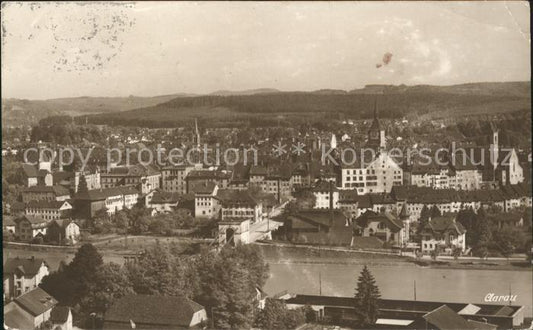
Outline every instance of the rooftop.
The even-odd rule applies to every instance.
[[[201,311],[203,307],[195,302],[187,298],[178,296],[144,295],[127,295],[116,301],[107,311],[105,315],[105,321],[130,323],[130,320],[139,325],[148,324],[155,326],[165,326],[188,327],[195,312]]]
[[[8,258],[4,264],[3,269],[4,274],[12,274],[17,271],[25,275],[32,276],[38,273],[39,270],[43,264],[46,265],[46,263],[43,259],[31,257],[29,258],[22,258],[17,257],[13,258]]]

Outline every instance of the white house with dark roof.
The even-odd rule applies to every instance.
[[[200,218],[210,218],[217,217],[220,210],[220,204],[216,196],[218,192],[218,185],[213,182],[203,182],[205,183],[196,185],[195,191],[195,217]]]
[[[455,248],[459,248],[464,252],[466,248],[466,231],[461,223],[457,222],[455,215],[453,216],[446,216],[430,218],[421,233],[422,237],[421,244],[421,248],[422,252],[430,252],[434,250],[438,247],[448,250]]]
[[[385,242],[392,242],[399,246],[403,246],[403,244],[406,240],[405,227],[401,220],[388,212],[382,212],[378,213],[371,211],[367,211],[357,219],[355,222],[359,230],[360,235],[364,237],[376,237]]]
[[[32,165],[24,163],[22,165],[23,174],[26,182],[26,187],[30,187],[39,185],[48,186],[53,185],[53,179],[52,175],[50,171],[47,167],[41,167],[38,165]]]
[[[159,213],[169,213],[176,209],[181,199],[181,193],[159,190],[153,192],[151,198],[147,199],[146,206],[152,209],[152,215]]]
[[[7,327],[14,329],[32,329],[41,327],[45,322],[49,320],[53,309],[58,304],[57,300],[41,288],[38,287],[16,298],[4,306],[4,322]]]
[[[340,197],[339,191],[336,187],[333,182],[320,181],[316,186],[311,189],[312,192],[315,197],[315,203],[314,208],[319,209],[328,209],[330,208],[335,209],[339,209],[339,195]]]
[[[57,219],[49,222],[47,232],[47,239],[53,242],[60,244],[75,244],[80,236],[80,229],[78,224],[70,219]]]
[[[24,241],[29,241],[38,236],[44,237],[47,232],[48,224],[50,220],[46,220],[41,217],[34,216],[30,215],[23,215],[23,216],[14,220],[16,224],[16,229],[15,233],[19,240]]]
[[[248,190],[241,190],[219,189],[216,195],[216,197],[221,207],[221,220],[234,219],[246,219],[251,221],[251,223],[259,222],[263,220],[263,214],[262,203],[254,198]]]
[[[4,298],[10,299],[15,298],[37,287],[45,276],[49,274],[49,268],[44,259],[34,258],[35,257],[25,258],[16,257],[14,258],[7,258],[3,267],[3,280]]]

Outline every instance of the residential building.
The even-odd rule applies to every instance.
[[[357,160],[351,165],[343,165],[341,168],[341,185],[340,189],[354,189],[360,194],[390,192],[393,186],[397,186],[402,185],[403,177],[403,170],[396,162],[386,151],[382,151],[373,159],[367,163]]]
[[[48,201],[64,201],[70,198],[70,193],[67,189],[62,186],[56,185],[52,186],[33,186],[24,188],[22,192],[22,200],[25,204],[31,201],[47,200]]]
[[[80,235],[80,229],[78,224],[70,219],[56,219],[49,222],[46,236],[49,241],[58,243],[59,244],[68,244],[72,245],[76,243]]]
[[[16,257],[14,258],[7,258],[3,267],[3,280],[4,298],[10,300],[38,287],[44,277],[49,274],[49,268],[44,259],[34,258],[35,257],[25,258]]]
[[[36,186],[38,185],[47,186],[51,186],[53,183],[53,179],[52,175],[49,171],[45,170],[37,170],[34,166],[26,164],[22,164],[24,176],[26,183],[26,187]]]
[[[195,187],[195,206],[194,213],[196,218],[218,218],[220,210],[220,203],[216,197],[218,192],[218,186],[213,182],[206,182],[203,184],[197,184]]]
[[[524,227],[524,217],[522,213],[518,212],[499,212],[501,213],[489,214],[487,217],[493,226],[494,225],[496,228],[501,229],[506,226],[511,227]]]
[[[25,209],[25,214],[28,215],[42,218],[46,220],[52,220],[70,217],[72,209],[72,205],[66,200],[62,201],[36,200],[32,200],[27,203]]]
[[[444,216],[431,218],[422,230],[421,250],[426,253],[434,250],[437,248],[442,248],[446,252],[451,254],[454,248],[460,248],[463,253],[466,249],[466,231],[461,223],[457,222],[455,216]]]
[[[286,224],[289,238],[292,242],[325,245],[334,245],[351,246],[354,234],[353,227],[348,218],[339,210],[321,210],[317,209],[315,210],[301,211],[288,217],[289,223]]]
[[[373,236],[378,238],[384,242],[388,242],[401,247],[406,241],[404,225],[400,219],[388,212],[382,212],[378,213],[371,211],[367,211],[354,221],[359,229],[358,234],[364,237],[369,237]]]
[[[42,218],[29,215],[23,215],[22,217],[15,219],[16,227],[16,235],[20,241],[30,241],[34,238],[38,236],[45,237],[47,232],[48,222],[51,220],[46,220]]]
[[[74,193],[77,193],[79,188],[80,180],[83,177],[86,183],[87,189],[90,190],[101,189],[101,180],[100,171],[97,166],[85,168],[83,172],[81,171],[59,171],[53,173],[53,179],[54,185],[59,185],[63,186],[68,189]]]
[[[333,182],[320,181],[311,191],[315,197],[315,204],[314,208],[319,209],[339,209],[339,200],[340,192],[335,186]]]
[[[40,162],[36,165],[32,165],[27,163],[22,164],[23,175],[26,183],[26,187],[30,187],[39,185],[46,186],[51,186],[53,183],[53,178],[51,172],[51,167],[49,162]]]
[[[52,325],[52,329],[57,330],[72,330],[73,328],[72,324],[73,318],[72,312],[70,308],[66,306],[55,306],[51,312],[49,321],[50,321]]]
[[[249,173],[249,187],[259,187],[265,193],[273,194],[279,203],[292,199],[292,183],[291,174],[287,173],[286,169],[276,168],[268,168],[261,166],[252,166]]]
[[[131,328],[148,329],[146,328],[161,329],[176,329],[196,327],[201,327],[202,324],[207,321],[207,315],[204,307],[185,297],[179,296],[145,295],[127,295],[114,302],[105,313],[103,329],[108,329]]]
[[[33,329],[40,328],[45,322],[49,320],[53,309],[58,303],[56,299],[39,287],[37,287],[12,300],[4,306],[4,322],[9,328],[16,329]]]
[[[151,191],[160,188],[161,173],[158,169],[151,165],[143,166],[145,165],[137,164],[139,165],[121,166],[112,167],[107,173],[101,173],[100,175],[101,185],[103,189],[121,186],[132,186],[139,189],[142,194],[146,194]]]
[[[263,214],[262,203],[253,198],[248,190],[241,190],[219,189],[216,196],[221,206],[221,220],[236,219],[247,219],[254,223],[263,220]]]
[[[152,209],[152,214],[165,213],[169,213],[173,211],[177,208],[179,203],[181,199],[181,193],[175,192],[171,192],[159,190],[154,191],[152,196],[148,202],[147,207]]]
[[[232,173],[228,171],[222,170],[192,170],[186,177],[187,193],[197,193],[197,186],[199,190],[203,190],[202,186],[206,183],[212,183],[217,184],[218,188],[223,189],[227,188],[232,177]]]
[[[85,219],[94,217],[97,212],[102,209],[105,209],[108,214],[113,214],[125,208],[130,209],[137,204],[140,194],[138,190],[131,186],[127,186],[123,187],[118,187],[80,192],[73,196],[74,211],[74,216],[78,218],[85,218]]]
[[[161,175],[162,185],[161,187],[163,191],[169,192],[173,192],[181,194],[187,194],[187,183],[186,178],[189,173],[193,170],[198,168],[194,166],[188,166],[184,165],[182,166],[171,166],[163,167],[161,171]]]

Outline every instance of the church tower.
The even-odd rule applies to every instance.
[[[499,152],[499,131],[495,125],[491,122],[490,125],[492,133],[492,138],[491,143],[489,147],[490,151],[490,159],[493,166],[494,171],[495,170],[498,164]]]
[[[197,120],[195,117],[195,130],[193,136],[193,144],[197,147],[199,148],[201,144],[200,141],[200,134],[198,129]]]
[[[384,150],[386,146],[386,142],[385,131],[380,122],[378,117],[377,104],[377,99],[374,105],[374,118],[371,126],[368,132],[368,139],[367,144],[368,146],[377,150]]]

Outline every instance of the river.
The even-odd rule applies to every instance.
[[[426,268],[407,263],[401,264],[368,266],[374,276],[381,293],[382,298],[395,299],[414,299],[414,285],[416,281],[416,300],[452,302],[484,303],[485,296],[490,293],[498,295],[508,295],[510,287],[513,295],[517,295],[517,302],[512,304],[525,306],[524,316],[532,317],[533,295],[533,273],[528,271]],[[271,295],[286,290],[291,293],[310,294],[318,295],[321,286],[323,295],[353,296],[358,276],[364,265],[356,264],[342,264],[270,263],[271,274],[266,284],[265,291]]]
[[[452,302],[484,303],[485,296],[490,293],[498,295],[508,295],[510,287],[513,295],[517,295],[516,304],[525,306],[524,316],[532,318],[533,310],[533,271],[507,270],[467,269],[450,269],[422,267],[406,262],[395,262],[370,260],[369,268],[375,278],[383,298],[396,299],[414,299],[414,284],[416,280],[416,292],[417,300]],[[268,260],[270,267],[270,276],[264,290],[270,295],[286,290],[291,293],[310,294],[319,294],[321,277],[322,295],[350,296],[354,294],[356,283],[364,262],[356,264],[331,263],[327,264],[313,263],[282,263],[277,258]],[[45,258],[52,270],[56,270],[61,260],[68,262],[72,261],[73,253],[58,252],[46,252],[4,249],[3,261],[8,257],[28,257],[32,255],[38,258]],[[109,262],[114,262],[122,264],[124,260],[121,256],[104,253],[104,261]],[[317,259],[309,258],[308,261],[317,262]]]

